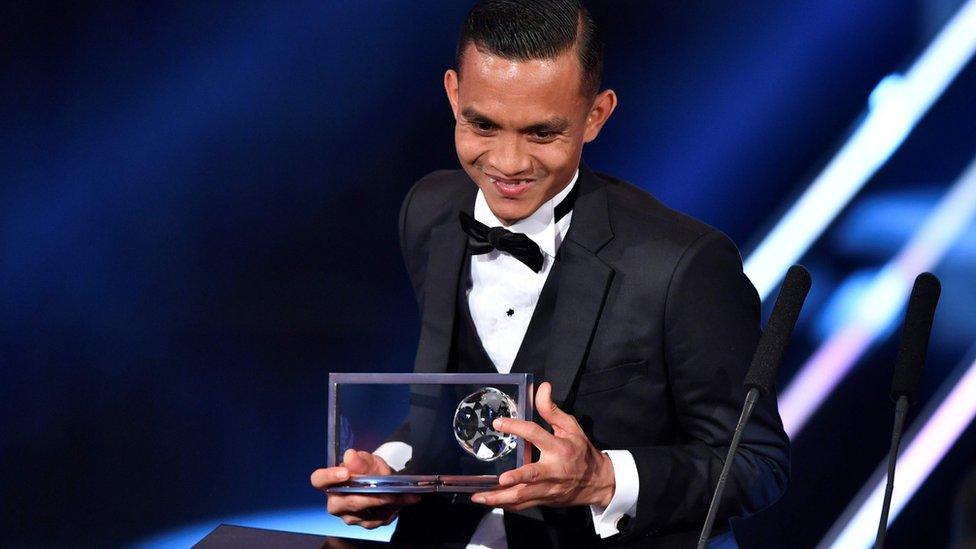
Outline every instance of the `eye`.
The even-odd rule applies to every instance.
[[[468,124],[474,132],[479,135],[487,136],[493,133],[497,129],[493,121],[473,119],[474,120],[467,120]]]
[[[535,141],[544,143],[553,141],[558,137],[558,132],[550,130],[536,130],[531,133],[531,139]]]

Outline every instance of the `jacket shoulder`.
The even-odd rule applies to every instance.
[[[425,176],[415,183],[406,196],[401,207],[398,224],[400,249],[412,284],[419,301],[425,277],[425,271],[428,254],[428,244],[433,228],[457,219],[458,212],[468,200],[472,201],[476,193],[476,187],[463,170],[439,170]]]
[[[672,209],[648,192],[628,182],[605,174],[596,174],[606,185],[608,205],[613,212],[613,229],[615,236],[620,236],[626,239],[660,240],[683,249],[707,235],[715,234],[727,239],[724,234],[713,227],[691,216]]]
[[[415,183],[406,196],[401,209],[401,227],[416,228],[420,226],[430,227],[446,222],[451,213],[455,216],[467,197],[475,194],[475,185],[463,170],[438,170],[428,174]]]

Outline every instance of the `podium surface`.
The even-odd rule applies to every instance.
[[[407,547],[405,545],[357,539],[289,532],[222,524],[197,543],[194,547],[204,549],[247,548],[260,549],[267,548],[296,549],[317,549],[322,548],[351,549],[384,547],[388,548]]]

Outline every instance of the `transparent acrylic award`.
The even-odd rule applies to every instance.
[[[527,446],[521,438],[494,430],[491,422],[500,417],[532,420],[532,374],[403,374],[335,373],[329,375],[328,443],[328,466],[337,466],[347,448],[372,452],[386,442],[399,442],[409,446],[411,456],[403,468],[394,474],[382,476],[354,475],[345,484],[329,488],[329,493],[384,493],[477,492],[497,486],[499,474],[526,464],[530,458]]]

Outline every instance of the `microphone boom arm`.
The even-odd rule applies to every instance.
[[[754,406],[760,395],[760,390],[756,387],[751,387],[746,396],[744,405],[730,444],[720,477],[715,489],[697,546],[698,549],[705,549],[718,512],[722,495],[724,491],[736,452],[746,425],[752,413]]]
[[[896,463],[903,429],[909,405],[909,401],[907,395],[901,395],[896,402],[896,411],[889,456],[886,487],[877,535],[874,547],[878,549],[884,547],[889,512],[892,498]]]

